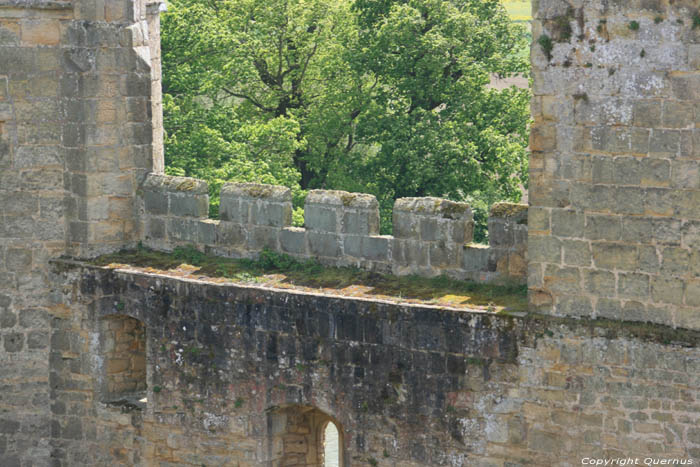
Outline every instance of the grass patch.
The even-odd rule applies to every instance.
[[[131,267],[171,275],[225,282],[252,283],[272,287],[313,291],[352,297],[371,298],[406,303],[426,304],[495,312],[527,310],[527,287],[518,285],[490,285],[456,280],[445,276],[430,278],[415,276],[397,276],[370,272],[354,268],[342,268],[326,267],[312,260],[300,261],[287,255],[264,250],[256,260],[223,258],[205,254],[192,247],[181,247],[169,254],[146,249],[127,250],[95,259],[92,263],[100,266],[117,267]]]

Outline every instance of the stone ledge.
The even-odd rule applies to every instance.
[[[69,10],[73,8],[73,2],[69,1],[41,0],[0,0],[0,9],[29,9],[52,10]]]

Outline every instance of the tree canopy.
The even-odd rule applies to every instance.
[[[505,76],[528,70],[521,50],[528,45],[523,27],[511,23],[498,0],[174,0],[162,23],[163,72],[167,172],[208,179],[214,196],[224,181],[254,181],[286,185],[293,189],[295,206],[301,206],[306,190],[314,188],[338,189],[374,193],[380,201],[384,231],[390,230],[390,212],[394,198],[410,196],[437,196],[469,201],[481,208],[494,201],[520,199],[519,184],[526,182],[527,162],[526,152],[529,92],[521,89],[493,90],[488,87],[492,75]]]

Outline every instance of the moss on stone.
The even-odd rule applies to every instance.
[[[191,191],[197,188],[198,184],[197,180],[191,179],[186,179],[181,181],[177,184],[175,188],[179,191]]]
[[[526,213],[528,209],[528,206],[524,204],[508,203],[497,203],[492,206],[490,213],[490,217],[511,217],[520,214],[524,212]]]
[[[369,272],[354,268],[325,267],[313,261],[300,262],[289,256],[265,250],[258,260],[232,259],[208,255],[192,247],[177,249],[171,254],[159,252],[143,248],[124,251],[94,259],[92,263],[100,266],[111,267],[129,267],[181,277],[256,284],[274,287],[391,301],[402,303],[425,304],[461,309],[485,311],[496,313],[506,309],[521,312],[527,310],[527,288],[522,285],[492,285],[461,281],[444,276],[429,278],[414,276],[398,276]]]

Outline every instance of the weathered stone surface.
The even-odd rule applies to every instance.
[[[79,295],[72,295],[75,312],[98,320],[57,320],[65,332],[54,336],[53,348],[77,349],[87,344],[76,336],[96,331],[94,326],[126,312],[148,328],[146,365],[153,383],[148,392],[148,411],[130,417],[117,408],[93,410],[99,399],[87,398],[78,403],[70,395],[78,381],[70,376],[80,367],[80,378],[94,378],[96,367],[55,362],[54,383],[59,388],[52,408],[56,421],[52,436],[83,444],[90,435],[98,445],[114,442],[149,463],[169,462],[173,453],[194,460],[199,446],[217,447],[216,459],[246,460],[254,465],[273,459],[300,462],[320,452],[314,435],[317,424],[333,420],[343,433],[364,439],[363,443],[342,444],[345,458],[388,459],[397,465],[440,465],[446,453],[475,466],[508,463],[538,464],[577,455],[581,447],[607,449],[623,444],[635,447],[641,456],[654,457],[658,444],[653,441],[666,432],[655,420],[671,423],[694,439],[695,419],[688,416],[698,395],[699,334],[658,325],[501,316],[377,302],[227,284],[207,283],[136,272],[106,270],[72,264],[60,267],[64,284],[77,284]],[[598,317],[651,321],[665,318],[661,310],[648,310],[638,302],[600,297],[594,310]],[[555,304],[561,314],[578,316],[594,313],[590,299],[578,293]],[[427,423],[416,436],[415,419],[441,420],[459,417],[474,421],[457,439],[451,424]],[[127,327],[111,325],[100,329],[101,352],[118,352],[116,333],[126,333]],[[209,395],[194,402],[199,410],[171,410],[189,405],[195,380],[199,391]],[[389,426],[403,449],[388,447],[383,441]],[[670,449],[682,451],[688,442],[676,437],[667,442]],[[432,441],[419,450],[407,448],[428,435]],[[124,373],[131,367],[122,356],[119,365],[107,365]],[[145,439],[154,449],[142,450],[135,439]],[[7,431],[18,429],[10,418]],[[88,426],[101,427],[91,436]],[[86,362],[92,355],[75,354]],[[614,412],[614,424],[605,420]],[[298,384],[305,377],[307,390]]]
[[[270,201],[285,202],[291,202],[291,190],[286,187],[253,183],[225,183],[221,190],[222,198],[224,195],[236,198],[263,199]]]
[[[530,230],[531,296],[553,296],[550,307],[570,299],[568,290],[549,290],[540,274],[562,264],[554,252],[547,254],[542,246],[555,244],[548,236],[560,241],[571,239],[561,259],[590,278],[616,271],[618,298],[637,300],[643,310],[667,308],[667,312],[650,314],[651,321],[675,325],[674,308],[683,304],[684,284],[690,280],[687,263],[696,233],[688,234],[688,245],[678,233],[697,217],[700,198],[697,158],[696,71],[697,53],[695,27],[682,19],[687,7],[673,2],[620,2],[600,8],[557,0],[547,0],[534,5],[533,35],[534,121],[531,134],[530,197],[537,227]],[[587,287],[590,302],[610,294],[609,288]],[[603,301],[600,309],[613,310],[619,306]],[[541,47],[552,40],[553,50],[547,55]],[[587,161],[588,169],[576,165],[571,161]],[[580,41],[590,44],[580,55]],[[663,245],[673,246],[665,256]],[[618,318],[621,314],[611,311],[607,315]],[[635,315],[644,320],[646,311]],[[568,188],[563,182],[575,180]],[[672,290],[662,291],[665,283]],[[545,221],[543,212],[551,213]],[[559,284],[555,277],[549,284]]]

